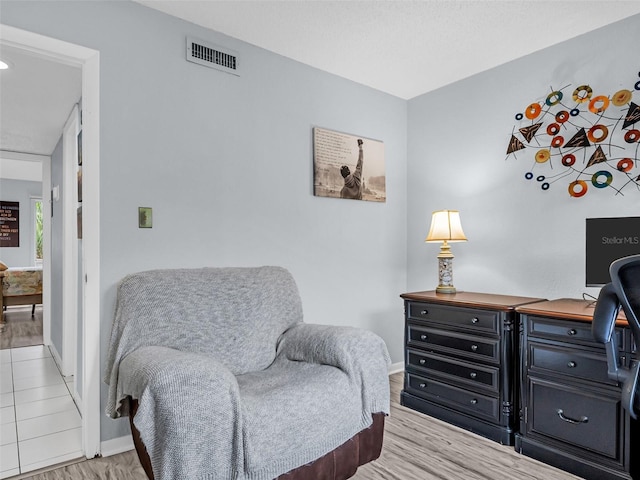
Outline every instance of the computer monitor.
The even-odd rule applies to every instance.
[[[614,260],[631,255],[640,254],[640,217],[617,217],[613,218],[586,218],[586,287],[600,287],[610,282],[609,267]]]

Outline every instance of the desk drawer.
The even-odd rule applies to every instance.
[[[604,351],[603,345],[595,342],[591,330],[591,323],[587,323],[573,322],[569,323],[560,321],[555,321],[544,317],[528,316],[528,335],[533,336],[584,344],[600,348]],[[618,328],[615,332],[617,344],[620,350],[624,350],[628,351],[628,346],[626,343],[626,337],[623,333],[623,330]]]
[[[486,361],[499,362],[499,340],[490,338],[469,335],[441,330],[433,329],[409,323],[408,328],[408,345],[424,349],[428,349],[443,350],[464,355]]]
[[[529,413],[532,417],[529,428],[534,432],[595,452],[613,459],[618,459],[618,438],[621,409],[619,400],[592,392],[584,392],[549,383],[531,380],[531,387],[530,391],[532,396],[529,400],[530,409]]]
[[[408,373],[407,381],[409,390],[417,395],[437,403],[478,416],[498,422],[500,413],[500,400],[496,398],[472,392],[425,377]]]
[[[531,363],[530,367],[533,369],[543,369],[557,373],[600,383],[605,383],[617,386],[617,382],[609,378],[607,372],[607,363],[606,356],[574,349],[551,346],[552,345],[529,343]]]
[[[452,379],[461,381],[469,385],[478,387],[487,388],[495,392],[499,392],[499,368],[483,365],[479,365],[434,354],[407,349],[407,366],[414,367],[429,372],[435,375],[448,377]]]
[[[415,302],[409,302],[407,309],[409,317],[421,320],[437,322],[450,327],[463,328],[474,331],[498,334],[498,313],[487,311],[468,308],[456,307],[449,307],[440,305]]]

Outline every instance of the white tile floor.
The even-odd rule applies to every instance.
[[[0,480],[47,466],[71,460],[82,456],[81,445],[82,437],[81,418],[70,393],[73,387],[72,378],[67,381],[61,375],[47,346],[34,346],[0,350]]]

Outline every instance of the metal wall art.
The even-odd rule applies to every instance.
[[[507,150],[507,160],[511,157],[526,164],[525,181],[537,182],[543,192],[559,186],[566,189],[571,198],[579,198],[590,192],[610,192],[615,195],[640,194],[640,72],[628,88],[623,88],[612,94],[595,90],[588,83],[575,87],[568,85],[558,89],[550,88],[550,92],[544,100],[531,103],[522,111],[515,114],[515,119],[518,123],[513,127]]]

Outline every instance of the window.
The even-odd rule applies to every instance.
[[[33,241],[34,265],[42,265],[43,259],[43,219],[42,198],[32,198],[32,208],[34,223],[34,228],[33,230],[34,234]]]

